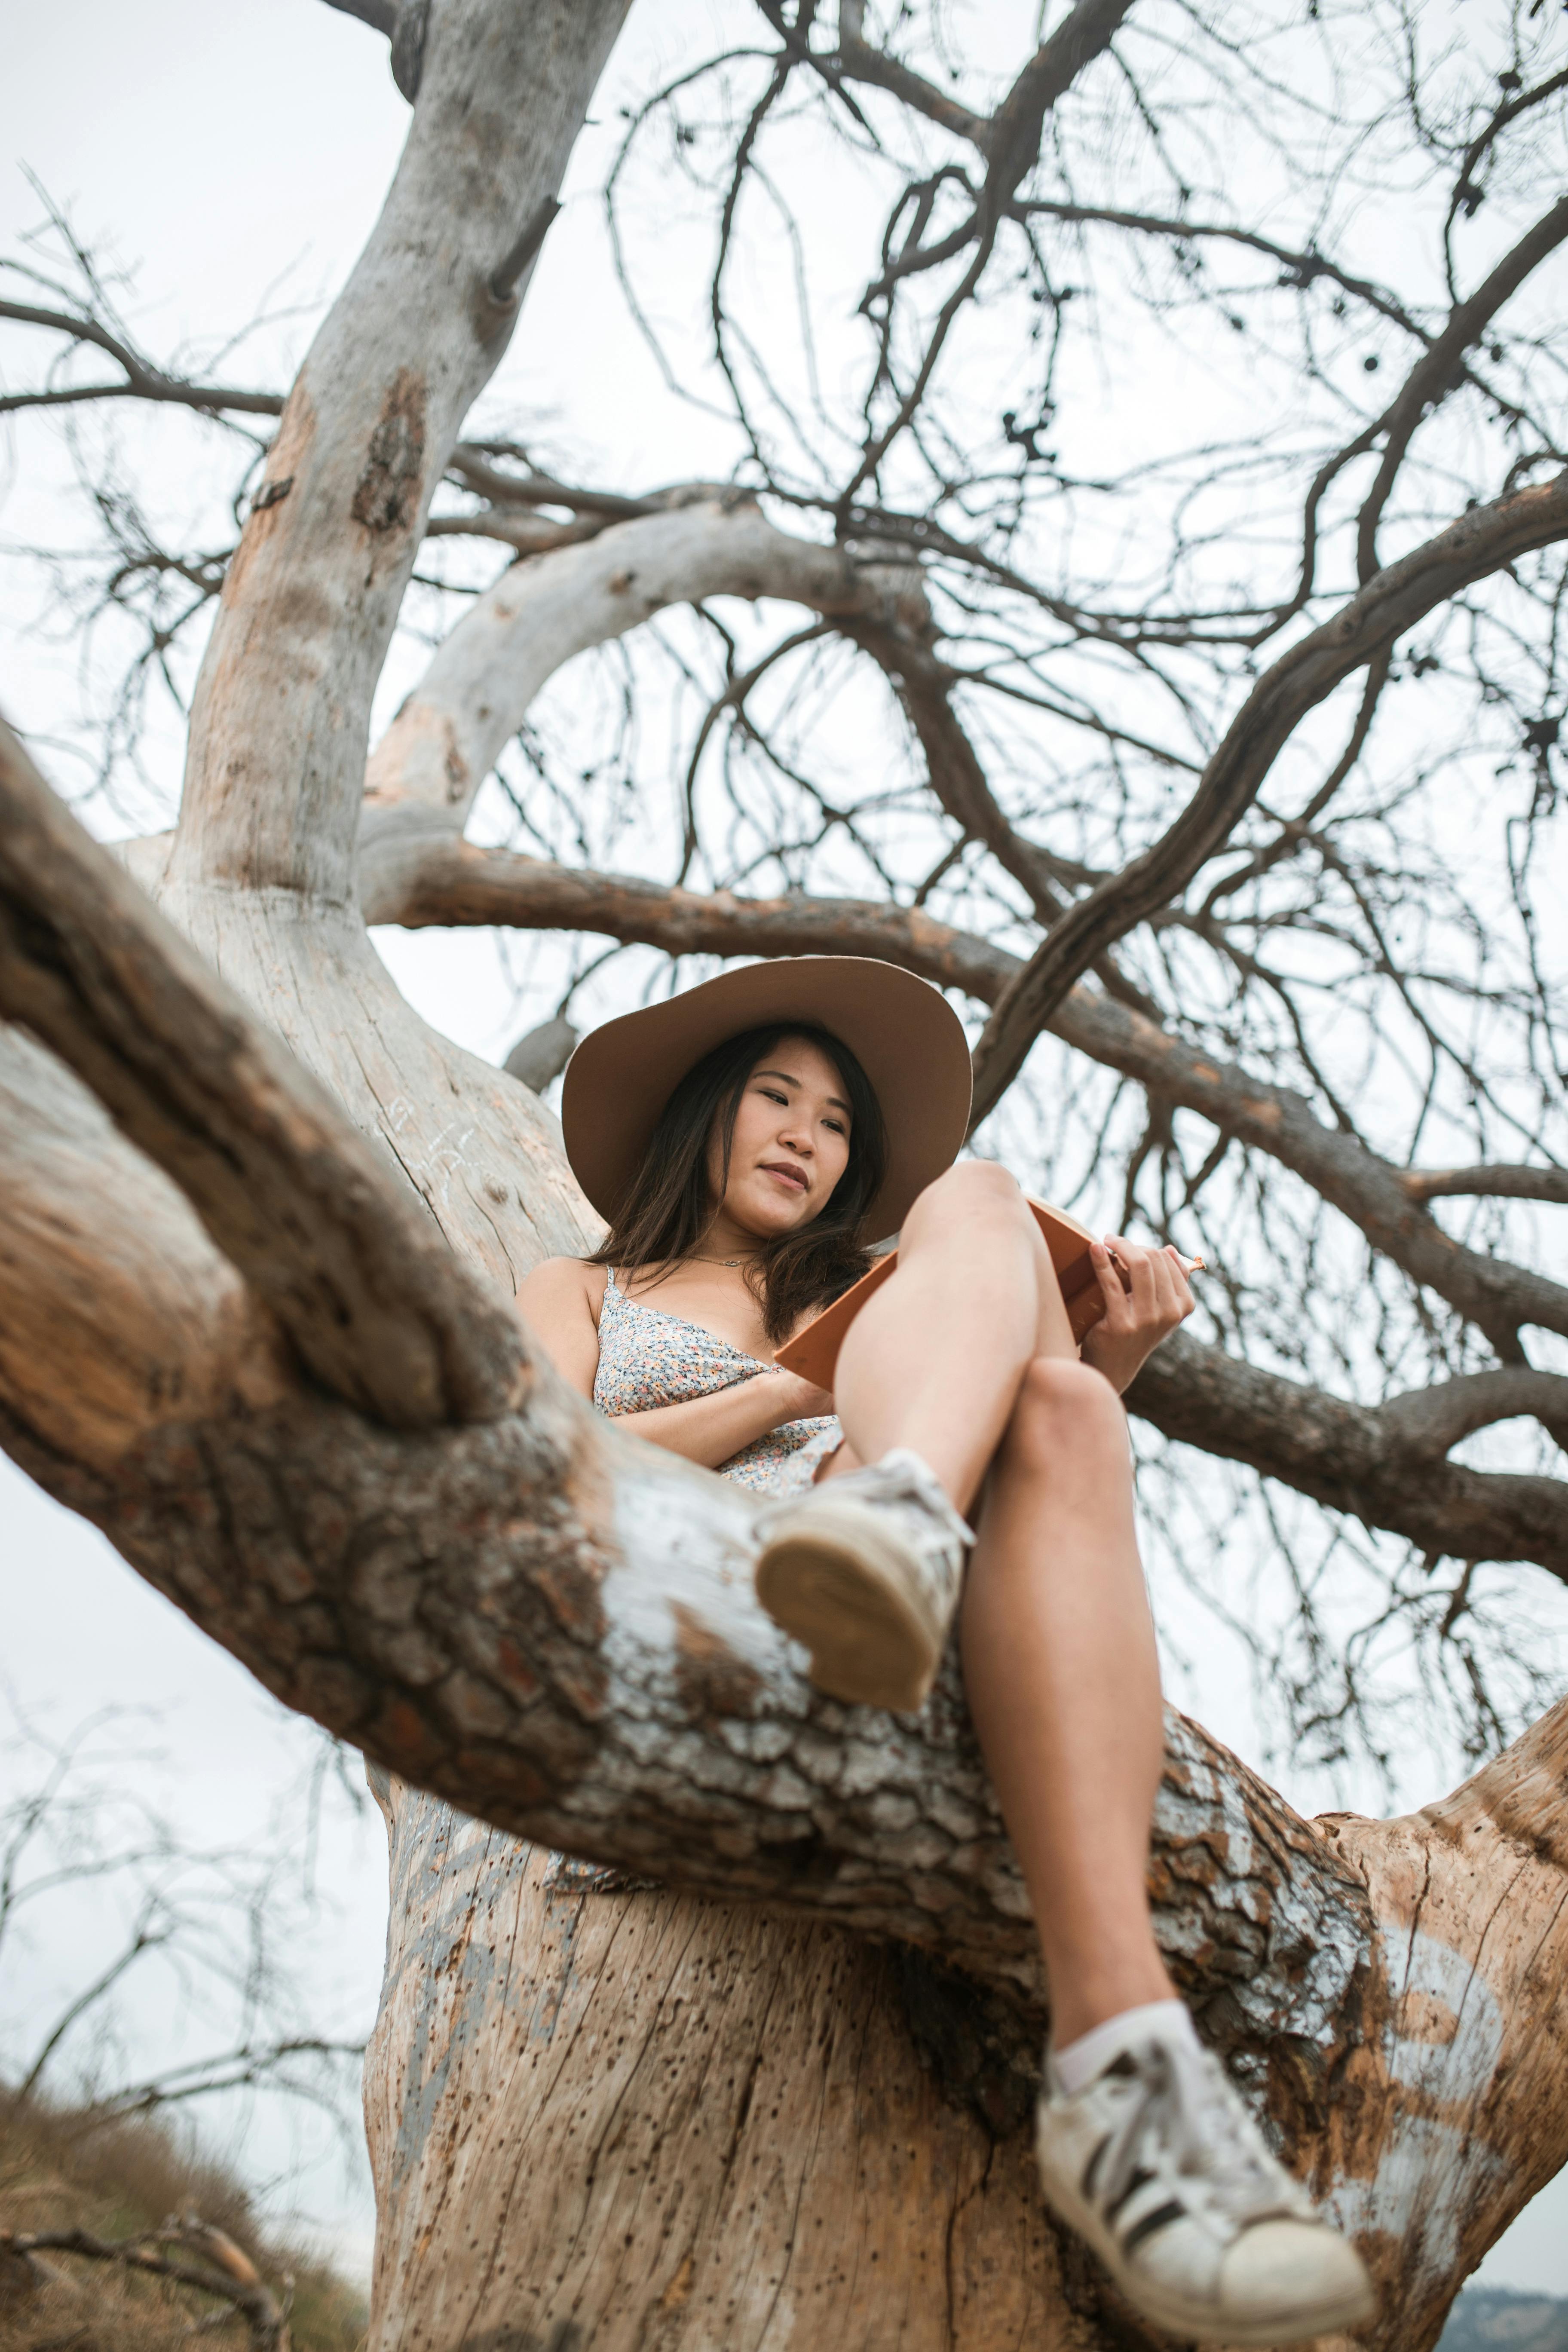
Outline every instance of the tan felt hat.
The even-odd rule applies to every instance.
[[[962,1024],[940,991],[905,970],[883,961],[858,957],[807,956],[774,959],[730,970],[670,999],[605,1023],[584,1038],[567,1065],[561,1103],[566,1156],[589,1202],[613,1223],[675,1086],[711,1048],[748,1029],[795,1019],[841,1039],[863,1066],[881,1108],[888,1140],[888,1172],[861,1224],[862,1239],[877,1240],[897,1230],[920,1192],[953,1162],[967,1133],[972,1091],[970,1055]]]

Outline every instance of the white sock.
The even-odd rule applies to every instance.
[[[1125,2049],[1152,2034],[1186,2044],[1195,2051],[1200,2048],[1189,2011],[1180,2000],[1170,1999],[1132,2008],[1106,2021],[1062,2048],[1049,2051],[1050,2067],[1062,2090],[1071,2097],[1081,2092]]]

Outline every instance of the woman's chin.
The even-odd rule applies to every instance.
[[[795,1201],[781,1196],[731,1202],[725,1204],[735,1223],[762,1242],[771,1242],[800,1230],[812,1215],[809,1199],[804,1196]]]

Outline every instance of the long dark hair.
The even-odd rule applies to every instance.
[[[736,1117],[748,1078],[763,1059],[785,1039],[799,1038],[817,1048],[834,1065],[843,1082],[850,1108],[849,1150],[845,1171],[824,1209],[806,1227],[765,1243],[746,1276],[762,1307],[767,1337],[777,1345],[806,1312],[827,1305],[870,1267],[871,1255],[858,1239],[859,1224],[884,1180],[887,1158],[885,1129],[876,1094],[856,1056],[833,1034],[810,1024],[780,1022],[745,1031],[713,1048],[679,1082],[666,1105],[635,1178],[601,1247],[586,1262],[625,1268],[664,1267],[696,1253],[715,1221],[727,1181]],[[716,1196],[708,1174],[709,1143],[717,1121],[722,1143],[722,1181]]]

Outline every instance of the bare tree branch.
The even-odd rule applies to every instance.
[[[1150,1357],[1127,1392],[1127,1405],[1171,1438],[1237,1461],[1359,1520],[1403,1535],[1432,1557],[1530,1559],[1568,1583],[1568,1529],[1564,1481],[1548,1476],[1475,1471],[1443,1462],[1441,1453],[1471,1430],[1521,1412],[1548,1411],[1560,1428],[1568,1407],[1568,1382],[1556,1376],[1508,1370],[1471,1376],[1369,1409],[1262,1370],[1176,1332]]]
[[[51,330],[63,334],[69,341],[88,343],[104,351],[125,369],[122,383],[86,387],[63,386],[38,393],[0,394],[0,413],[40,405],[60,405],[121,396],[176,404],[204,410],[279,416],[284,404],[280,394],[200,384],[162,372],[93,318],[0,300],[0,318]]]
[[[671,604],[728,594],[782,597],[833,617],[897,616],[901,593],[919,603],[919,578],[885,562],[869,562],[844,546],[813,543],[777,530],[747,493],[731,491],[715,499],[699,487],[667,508],[607,526],[587,543],[501,575],[449,634],[369,760],[359,843],[361,903],[370,908],[401,893],[404,866],[415,869],[433,835],[459,835],[480,785],[545,681],[572,656],[625,633]]]
[[[396,9],[394,0],[327,0],[327,4],[356,17],[390,39],[395,27]]]
[[[1423,416],[1444,397],[1452,385],[1466,353],[1506,302],[1543,261],[1568,238],[1568,195],[1563,196],[1512,247],[1468,300],[1455,307],[1445,327],[1410,373],[1397,398],[1370,432],[1384,436],[1384,453],[1358,520],[1357,553],[1359,577],[1365,584],[1378,571],[1376,530],[1402,462]]]
[[[1424,1203],[1438,1197],[1485,1196],[1533,1200],[1568,1206],[1568,1171],[1528,1165],[1500,1163],[1463,1169],[1405,1171],[1400,1181],[1409,1197]]]
[[[846,507],[877,474],[890,447],[910,423],[924,397],[954,320],[972,297],[987,265],[1005,208],[1037,159],[1045,118],[1088,66],[1104,53],[1127,14],[1131,0],[1079,0],[1022,71],[982,133],[982,146],[987,159],[986,177],[972,220],[976,251],[960,281],[945,299],[906,388],[887,425],[868,436],[857,467],[841,494]]]
[[[1413,1452],[1426,1449],[1436,1461],[1466,1437],[1485,1427],[1517,1417],[1536,1418],[1560,1447],[1568,1452],[1568,1378],[1523,1367],[1511,1367],[1461,1376],[1388,1401],[1377,1410],[1387,1424]]]
[[[154,2236],[110,2242],[80,2229],[0,2233],[0,2253],[25,2259],[41,2251],[60,2252],[160,2277],[215,2297],[247,2319],[253,2352],[289,2352],[290,2338],[287,2317],[249,2260],[227,2235],[193,2215],[169,2224]],[[157,2242],[177,2242],[186,2240],[209,2257],[209,2268],[155,2252]]]
[[[752,1600],[751,1503],[595,1420],[438,1255],[437,1233],[507,1300],[540,1256],[590,1237],[537,1099],[424,1027],[374,956],[362,918],[492,921],[648,941],[670,952],[881,952],[1013,1018],[1044,972],[1035,1021],[1098,1066],[1061,1101],[1017,1107],[1036,1166],[1095,1182],[1156,1230],[1200,1220],[1222,1270],[1209,1295],[1222,1346],[1178,1339],[1153,1359],[1131,1399],[1151,1425],[1266,1482],[1173,1455],[1144,1489],[1173,1520],[1252,1514],[1249,1567],[1284,1600],[1238,1624],[1277,1676],[1280,1736],[1331,1758],[1362,1703],[1361,1662],[1379,1647],[1436,1696],[1468,1678],[1460,1735],[1493,1743],[1541,1685],[1527,1576],[1472,1578],[1477,1561],[1533,1560],[1565,1579],[1563,1483],[1448,1458],[1540,1466],[1567,1423],[1565,1380],[1523,1362],[1521,1329],[1568,1324],[1511,1199],[1558,1198],[1564,1028],[1550,833],[1562,760],[1562,560],[1522,562],[1503,580],[1456,556],[1424,604],[1396,568],[1278,666],[1212,760],[1256,648],[1351,576],[1357,530],[1345,467],[1401,485],[1400,522],[1538,476],[1553,438],[1531,406],[1553,341],[1534,314],[1439,367],[1439,312],[1317,254],[1351,184],[1418,254],[1486,192],[1520,236],[1545,113],[1447,78],[1434,106],[1401,0],[1374,0],[1357,74],[1335,74],[1338,26],[1186,14],[1181,43],[1134,12],[1081,4],[999,83],[972,81],[943,13],[899,16],[919,74],[864,41],[865,12],[763,0],[772,44],[679,59],[633,127],[658,118],[668,144],[637,151],[637,235],[706,206],[735,261],[712,321],[731,372],[731,486],[642,498],[574,484],[577,460],[518,437],[458,442],[503,342],[514,265],[558,196],[565,122],[582,118],[598,0],[347,0],[390,37],[415,135],[367,256],[317,341],[262,475],[238,554],[205,520],[175,545],[134,472],[137,436],[68,429],[77,402],[156,401],[226,418],[222,386],[153,366],[118,320],[110,278],[51,213],[85,289],[82,335],[69,289],[9,265],[51,309],[9,320],[52,361],[19,398],[58,410],[89,517],[87,551],[36,550],[68,632],[137,631],[93,770],[110,793],[137,745],[146,680],[182,706],[193,614],[225,598],[201,686],[180,845],[127,854],[255,1024],[78,856],[74,835],[0,838],[0,1425],[19,1459],[289,1702],[503,1829],[689,1889],[909,1940],[973,1974],[942,1997],[1037,2035],[1038,1955],[951,1664],[917,1723],[847,1717],[808,1688]],[[1568,2144],[1561,2055],[1540,2007],[1562,1969],[1565,1713],[1423,1816],[1394,1824],[1299,1822],[1228,1758],[1173,1719],[1155,1846],[1159,1931],[1288,2146],[1382,2266],[1384,2346],[1434,2342],[1452,2284]],[[433,2280],[472,2267],[473,2207],[458,2186],[475,2112],[501,2116],[489,2150],[637,2144],[620,2180],[567,2179],[565,2200],[584,2215],[718,2210],[700,2164],[749,2165],[725,2083],[749,2000],[692,2030],[700,2132],[669,2126],[668,2017],[645,2039],[637,1936],[660,1904],[696,1983],[718,1944],[756,1951],[784,1925],[677,1909],[673,1896],[606,1930],[628,2050],[567,2066],[555,2110],[531,2104],[543,2073],[464,2005],[475,1892],[489,1930],[547,1868],[406,1788],[388,1803],[399,1887],[416,1887],[389,1958],[379,2154],[405,2116],[412,1988],[435,1989],[464,2053],[420,2114],[426,2138],[390,2196],[386,2307],[419,2329]],[[848,653],[815,656],[835,628],[883,665],[926,757],[828,788],[880,686]],[[626,1001],[570,941],[507,959],[529,1016]],[[495,2295],[552,2247],[552,2177],[498,2176]],[[847,1976],[814,2007],[797,1938],[787,1979],[795,2040],[781,2060],[815,2116]],[[691,868],[731,884],[705,897],[592,869],[671,870],[695,736],[749,698],[694,799]],[[363,739],[393,623],[445,640],[370,764]],[[1359,710],[1297,794],[1300,711],[1361,663]],[[163,2096],[243,2075],[289,2043],[288,2022],[206,2037],[218,2070],[161,2077]],[[523,558],[483,593],[471,562],[413,562],[423,539],[492,536]],[[356,1156],[259,1024],[268,1019],[383,1149]],[[681,2320],[700,2334],[716,2268],[806,2284],[736,2230]],[[710,598],[784,595],[800,619],[767,628],[767,698],[748,690],[765,641]],[[631,2238],[613,2268],[642,2327],[672,2284]],[[1452,1243],[1428,1204],[1468,1190],[1499,1255]],[[478,851],[459,838],[483,777],[519,846]],[[859,316],[842,303],[841,242],[874,193]],[[1364,383],[1407,337],[1418,370],[1381,422]],[[536,1980],[555,1964],[548,1891],[513,1942]],[[468,2335],[552,2332],[543,2306],[470,2311]],[[1389,419],[1471,385],[1464,413],[1400,439]],[[1225,1616],[1226,1530],[1190,1568]],[[1517,11],[1505,93],[1547,49]],[[1080,35],[1103,64],[1047,120]],[[1152,321],[1173,380],[1215,387],[1195,405],[1142,364]],[[800,331],[779,333],[780,253],[795,271]],[[937,2291],[928,2340],[976,2332]],[[616,643],[531,710],[531,698],[589,647]],[[1482,850],[1455,817],[1463,791],[1488,813]],[[794,510],[826,544],[790,543],[769,519]],[[587,1917],[570,1982],[595,1999]],[[1074,2304],[1073,2326],[1108,2345],[1115,2321]],[[785,876],[798,895],[742,898],[750,878]]]
[[[864,0],[841,0],[839,14],[839,47],[833,62],[843,78],[884,89],[916,112],[984,150],[991,131],[992,119],[973,111],[864,38]]]
[[[1423,344],[1430,345],[1435,338],[1405,306],[1384,288],[1348,271],[1313,246],[1302,248],[1285,246],[1248,227],[1213,222],[1200,222],[1041,197],[1017,201],[1010,209],[1020,218],[1041,216],[1072,224],[1106,226],[1166,238],[1177,244],[1211,241],[1234,244],[1274,260],[1290,281],[1305,286],[1322,277],[1385,317]]]
[[[1522,490],[1473,511],[1367,583],[1348,605],[1279,658],[1258,683],[1205,772],[1198,789],[1179,817],[1152,845],[1062,917],[994,1013],[976,1051],[975,1121],[986,1117],[1022,1066],[1031,1043],[1074,981],[1121,937],[1180,895],[1243,816],[1294,727],[1346,677],[1373,659],[1435,606],[1525,552],[1568,536],[1567,471],[1546,486]]]
[[[188,896],[243,880],[342,906],[350,901],[372,696],[412,570],[430,504],[468,410],[503,355],[518,314],[514,299],[497,305],[489,285],[519,230],[558,189],[587,100],[626,13],[627,0],[595,0],[519,41],[506,16],[478,6],[447,7],[425,67],[411,131],[374,234],[313,341],[268,457],[268,489],[253,504],[206,650],[192,709],[185,782],[170,872],[171,887]],[[525,141],[493,139],[490,126],[508,109],[525,113],[539,135]],[[236,759],[245,763],[246,790],[236,790]]]
[[[167,1938],[168,1928],[156,1923],[157,1903],[147,1905],[125,1945],[110,1962],[65,2006],[44,2038],[16,2091],[17,2101],[26,2103],[31,2096],[56,2050],[79,2017],[100,2001],[146,1951],[157,1949]]]

